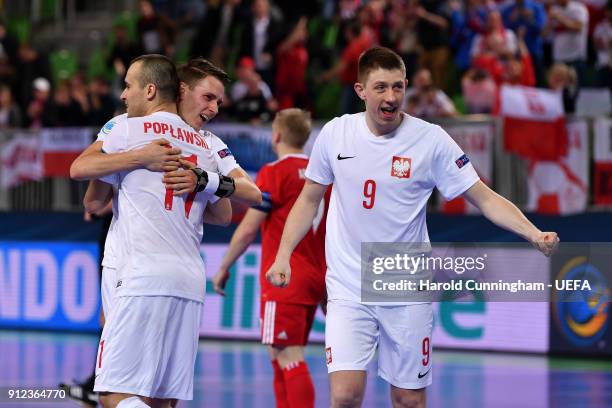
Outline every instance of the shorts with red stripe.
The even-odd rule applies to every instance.
[[[286,303],[274,301],[262,301],[260,315],[262,344],[266,344],[280,346],[292,346],[297,345],[302,346],[306,345],[313,324],[316,311],[318,305],[310,305]]]

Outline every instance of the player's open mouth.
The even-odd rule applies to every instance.
[[[382,113],[385,118],[393,118],[398,109],[397,107],[382,107],[380,108]]]
[[[209,121],[209,119],[206,115],[202,114],[198,115],[200,116],[201,120],[205,123]]]

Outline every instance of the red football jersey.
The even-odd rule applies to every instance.
[[[305,183],[304,173],[308,163],[308,156],[301,154],[290,154],[277,161],[273,162],[262,167],[256,179],[256,183],[262,192],[263,204],[258,209],[269,213],[261,227],[262,243],[262,254],[260,280],[262,301],[275,301],[300,304],[317,304],[325,297],[325,221],[329,204],[330,191],[327,192],[315,217],[312,227],[296,247],[291,257],[290,262],[292,272],[290,284],[284,288],[273,287],[265,278],[265,273],[274,262],[287,218]]]

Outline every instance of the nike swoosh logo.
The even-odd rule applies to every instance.
[[[339,154],[338,153],[337,160],[343,160],[353,158],[357,156],[344,156],[344,157]]]
[[[420,373],[418,374],[418,378],[420,379],[424,377],[428,374],[431,369],[431,367],[424,373]]]

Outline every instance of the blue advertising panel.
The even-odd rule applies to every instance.
[[[98,246],[94,243],[12,242],[0,242],[0,327],[68,330],[83,331],[96,331],[99,327],[100,300],[98,258]]]

